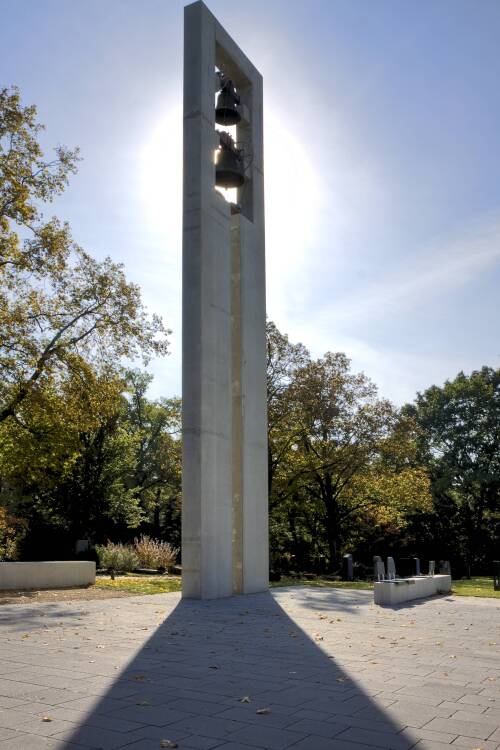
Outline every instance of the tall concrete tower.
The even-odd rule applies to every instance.
[[[183,289],[183,495],[182,532],[183,597],[212,598],[261,591],[268,588],[268,526],[265,271],[262,76],[201,1],[185,7],[184,74]],[[215,94],[222,87],[227,93],[230,113],[237,112],[236,136],[228,139],[216,130],[225,131],[224,124],[216,126]],[[223,177],[221,159],[229,160],[230,181],[236,173],[237,198],[231,205],[216,189],[216,177]],[[214,165],[217,150],[220,166]]]

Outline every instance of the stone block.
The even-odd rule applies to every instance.
[[[374,603],[380,605],[386,605],[390,606],[400,604],[409,601],[432,596],[439,594],[449,593],[451,590],[451,577],[448,575],[434,575],[391,580],[387,581],[379,581],[374,583]]]
[[[96,569],[95,561],[42,561],[40,562],[0,562],[0,590],[35,590],[82,587],[91,585],[95,583]]]

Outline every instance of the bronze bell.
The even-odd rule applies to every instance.
[[[216,186],[224,188],[234,188],[241,187],[245,182],[243,161],[240,152],[233,146],[226,143],[221,140],[220,148],[216,152],[216,178],[215,180]]]
[[[241,120],[241,116],[238,107],[240,103],[240,97],[236,92],[233,84],[231,80],[222,75],[220,76],[221,84],[221,89],[217,97],[215,115],[215,119],[216,123],[228,126],[237,125]]]

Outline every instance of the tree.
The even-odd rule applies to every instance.
[[[25,554],[36,557],[46,556],[47,538],[53,547],[52,554],[67,555],[73,552],[75,539],[82,538],[104,543],[108,538],[124,540],[142,531],[178,543],[180,538],[180,442],[177,437],[180,423],[179,399],[152,401],[145,396],[151,377],[139,371],[129,371],[125,380],[102,382],[94,389],[102,398],[91,404],[92,421],[86,416],[81,423],[76,418],[71,396],[54,396],[54,411],[41,410],[38,421],[32,414],[29,431],[12,419],[3,424],[3,433],[11,435],[10,443],[0,450],[0,465],[5,487],[0,495],[27,523],[27,534],[24,545]],[[69,408],[73,419],[66,420]]]
[[[351,374],[349,361],[345,355],[328,353],[324,357],[299,370],[292,388],[292,397],[295,401],[300,432],[296,450],[296,483],[316,512],[321,514],[325,529],[330,567],[338,563],[342,546],[348,541],[350,528],[358,519],[369,516],[371,524],[382,525],[388,522],[401,526],[405,513],[425,502],[428,485],[426,474],[417,468],[391,466],[387,459],[388,447],[399,422],[397,412],[389,402],[378,398],[376,388],[364,374]]]
[[[139,288],[126,280],[121,266],[106,258],[102,263],[95,260],[72,240],[69,227],[55,218],[45,221],[39,204],[47,203],[64,190],[70,174],[75,171],[79,153],[58,146],[53,160],[46,160],[37,139],[42,127],[36,120],[36,107],[22,107],[17,89],[3,89],[0,93],[0,369],[0,424],[8,419],[19,419],[20,408],[26,401],[32,407],[42,396],[46,383],[59,384],[74,378],[85,380],[90,366],[97,376],[115,367],[122,357],[161,355],[167,352],[166,330],[158,316],[148,317],[141,301]]]
[[[484,564],[492,550],[494,538],[498,544],[498,524],[500,517],[500,369],[484,367],[468,376],[461,371],[453,381],[446,381],[442,387],[433,386],[418,395],[414,404],[405,407],[405,412],[416,420],[421,430],[419,443],[422,461],[428,466],[431,476],[436,515],[446,512],[447,535],[452,533],[455,544],[461,543],[469,572],[479,564]],[[446,543],[445,535],[441,540],[441,545]]]
[[[294,496],[294,481],[291,469],[294,458],[293,450],[296,437],[293,405],[289,395],[290,386],[298,369],[310,361],[310,354],[303,345],[291,343],[287,335],[281,333],[272,321],[267,321],[266,331],[267,337],[267,394],[268,428],[268,483],[270,516],[271,558],[272,567],[277,569],[282,566],[282,559],[288,550],[292,549],[296,561],[301,568],[312,540],[306,539],[307,530],[303,527],[299,504]]]
[[[0,423],[0,497],[17,496],[29,496],[41,492],[49,492],[69,475],[81,452],[83,436],[101,428],[104,423],[112,419],[120,407],[124,381],[114,373],[105,372],[98,376],[91,368],[86,368],[79,377],[67,378],[59,382],[53,377],[45,377],[36,399],[26,399],[18,406],[15,416]]]
[[[352,374],[346,355],[329,353],[317,360],[312,360],[302,345],[293,345],[271,323],[268,327],[268,346],[270,354],[268,393],[270,421],[270,503],[273,544],[277,543],[281,551],[291,550],[300,567],[326,556],[330,569],[338,565],[341,552],[348,544],[361,548],[365,542],[374,545],[382,538],[398,534],[405,528],[413,514],[429,508],[429,480],[426,471],[417,462],[415,424],[407,417],[402,417],[390,403],[378,398],[376,387],[364,374]]]
[[[126,280],[122,266],[107,258],[99,262],[72,240],[69,226],[55,218],[45,219],[43,209],[64,190],[79,161],[78,151],[57,147],[53,159],[45,158],[38,139],[43,126],[37,122],[35,106],[23,107],[17,88],[0,90],[0,503],[32,522],[81,535],[93,528],[96,534],[105,523],[137,524],[144,514],[134,485],[137,436],[132,436],[123,423],[126,376],[122,361],[166,354],[168,333],[159,317],[148,315],[142,303],[139,288]]]
[[[136,370],[127,373],[129,385],[125,423],[130,433],[135,435],[137,440],[134,471],[132,481],[134,492],[143,513],[144,523],[148,524],[148,531],[158,537],[162,537],[177,546],[180,542],[181,459],[181,400],[176,398],[151,401],[146,398],[146,390],[153,377]]]
[[[287,335],[281,334],[273,322],[267,321],[267,394],[268,416],[268,479],[271,507],[289,492],[286,479],[283,475],[283,468],[288,466],[295,439],[294,414],[289,396],[289,389],[298,370],[310,361],[309,351],[301,344],[292,344]],[[289,474],[286,467],[285,474]]]

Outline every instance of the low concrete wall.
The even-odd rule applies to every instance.
[[[424,576],[401,579],[394,581],[387,581],[375,582],[374,587],[374,603],[381,605],[393,605],[438,594],[450,593],[451,589],[451,575],[436,575],[434,576]]]
[[[24,590],[65,588],[87,586],[95,583],[96,569],[96,562],[84,561],[53,561],[43,562],[0,562],[0,590],[10,590],[17,589]]]

